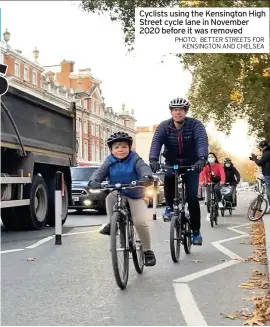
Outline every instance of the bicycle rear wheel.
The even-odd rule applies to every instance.
[[[183,241],[184,249],[186,254],[190,254],[191,250],[192,242],[192,236],[191,227],[189,219],[186,219],[186,220],[183,226],[184,227],[183,230],[184,234]]]
[[[176,263],[179,261],[180,254],[181,238],[181,226],[178,219],[178,216],[174,215],[173,214],[170,225],[170,248],[172,260]]]
[[[258,196],[258,197],[251,201],[250,206],[249,204],[247,215],[250,221],[257,221],[261,219],[264,215],[268,207],[267,200],[261,196]],[[264,209],[263,207],[264,205]]]
[[[112,261],[113,269],[117,285],[122,289],[125,289],[128,281],[129,271],[129,251],[127,247],[127,243],[126,241],[128,236],[126,231],[124,219],[119,212],[115,212],[112,217],[111,222],[111,249]],[[121,266],[121,261],[118,257],[119,252],[122,256],[123,260],[123,264]],[[120,241],[120,248],[118,248],[118,244],[117,239],[119,235]]]

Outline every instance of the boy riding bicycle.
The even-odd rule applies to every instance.
[[[108,178],[111,184],[121,183],[122,184],[127,184],[133,181],[143,181],[145,186],[152,185],[152,172],[149,166],[141,159],[137,153],[131,150],[133,139],[127,133],[119,132],[111,135],[107,141],[111,153],[104,162],[93,174],[89,182],[89,186],[93,189],[101,189],[101,182]],[[135,227],[137,231],[143,247],[145,258],[145,266],[154,266],[156,263],[156,259],[151,247],[151,236],[149,224],[147,216],[147,204],[145,200],[145,192],[144,188],[136,188],[132,189],[120,190],[124,196],[123,198],[128,202]],[[111,192],[106,199],[106,208],[108,216],[111,219],[113,212],[114,205],[116,204],[116,192]],[[106,235],[110,235],[110,222],[100,229],[100,233]],[[149,178],[145,178],[144,176],[149,176]]]

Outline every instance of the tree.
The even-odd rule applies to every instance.
[[[189,69],[193,75],[193,81],[189,94],[189,98],[192,104],[192,108],[193,115],[204,121],[213,120],[220,130],[229,133],[233,123],[238,118],[246,118],[250,127],[250,132],[255,133],[259,137],[270,138],[270,53],[266,54],[184,54],[178,55],[185,69]],[[82,10],[94,12],[110,12],[111,19],[121,21],[123,25],[123,30],[125,37],[125,42],[130,50],[133,49],[135,26],[135,7],[172,7],[177,5],[184,7],[269,7],[269,0],[244,0],[240,1],[230,0],[179,1],[159,0],[106,0],[102,1],[96,0],[82,0]]]

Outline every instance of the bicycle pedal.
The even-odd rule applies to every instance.
[[[163,221],[166,222],[170,222],[172,220],[168,217],[163,217]]]

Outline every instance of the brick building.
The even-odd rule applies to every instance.
[[[135,126],[136,120],[133,115],[133,111],[129,112],[123,104],[121,112],[116,112],[110,107],[105,107],[104,97],[102,96],[101,81],[97,79],[93,76],[90,68],[81,69],[77,72],[74,72],[74,61],[63,60],[58,66],[61,70],[54,72],[50,71],[46,74],[54,74],[54,80],[58,83],[73,89],[77,100],[77,105],[79,109],[77,115],[77,141],[79,145],[78,160],[79,164],[100,164],[109,153],[106,143],[108,136],[117,131],[124,131],[130,134],[134,139],[134,146],[135,148],[136,131]]]
[[[77,160],[80,165],[100,164],[108,154],[108,150],[106,144],[106,140],[109,135],[116,131],[124,131],[130,134],[134,139],[134,148],[136,135],[134,112],[129,112],[123,104],[121,112],[116,112],[111,108],[106,107],[100,86],[101,81],[93,77],[90,69],[80,69],[77,74],[74,71],[74,62],[63,60],[59,66],[61,70],[56,72],[51,69],[44,69],[38,62],[39,51],[35,48],[33,52],[33,61],[23,55],[21,51],[11,48],[9,44],[10,38],[10,33],[6,30],[3,35],[5,42],[0,42],[0,61],[8,65],[7,77],[9,81],[10,85],[20,88],[36,96],[40,97],[65,109],[69,107],[70,102],[75,100],[77,104],[77,118],[76,127],[78,150]]]

